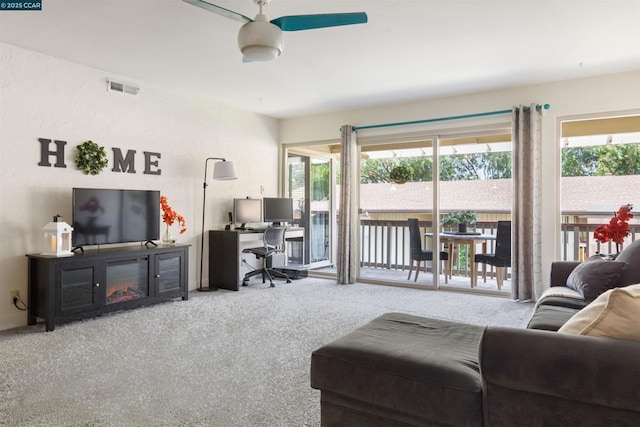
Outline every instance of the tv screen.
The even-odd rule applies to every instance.
[[[290,222],[294,220],[293,203],[293,198],[264,198],[263,203],[264,221],[276,223],[285,222]]]
[[[73,201],[72,220],[74,229],[72,233],[72,242],[75,247],[80,247],[84,245],[91,245],[134,242],[145,242],[159,239],[160,219],[160,191],[143,190],[96,189],[84,188],[74,188],[72,196]]]
[[[262,222],[262,200],[258,199],[240,198],[236,198],[233,205],[234,209],[234,221],[241,224]]]

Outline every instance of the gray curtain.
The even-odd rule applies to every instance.
[[[513,154],[513,184],[512,241],[512,298],[520,301],[531,300],[535,301],[537,297],[535,291],[536,283],[542,283],[541,240],[541,160],[542,111],[536,111],[536,104],[527,107],[521,106],[513,108],[512,116]]]
[[[356,134],[351,125],[343,125],[341,131],[340,189],[338,231],[337,266],[337,279],[339,284],[348,284],[355,283],[356,279],[358,262],[357,244],[358,240],[358,202],[356,193],[357,183],[357,161],[358,157],[356,139]]]

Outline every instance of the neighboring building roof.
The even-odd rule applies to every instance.
[[[565,212],[614,212],[623,204],[630,203],[640,208],[640,175],[623,176],[569,177],[562,178],[561,201],[561,209]],[[512,179],[490,180],[444,181],[440,183],[441,210],[459,210],[468,209],[478,211],[510,211],[512,204]],[[428,182],[412,182],[403,184],[384,183],[380,184],[361,184],[361,209],[366,212],[417,211],[431,211],[433,206],[432,184]]]
[[[593,212],[612,213],[624,204],[631,203],[640,211],[640,175],[622,176],[568,177],[562,178],[561,197],[561,208],[563,212]],[[512,206],[512,179],[489,180],[441,181],[440,190],[441,210],[474,210],[478,212],[491,212],[510,211]],[[360,184],[361,208],[363,212],[427,212],[432,210],[432,182],[410,182],[403,184],[382,183],[378,184]],[[328,211],[329,201],[312,201],[311,207],[312,211]],[[294,191],[294,198],[303,198],[303,190]]]

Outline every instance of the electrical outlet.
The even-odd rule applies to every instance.
[[[14,305],[14,298],[20,298],[19,291],[17,290],[11,290],[10,292],[10,296],[9,301],[11,305]]]

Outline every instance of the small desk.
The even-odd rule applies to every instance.
[[[243,266],[242,261],[243,256],[248,258],[252,254],[243,254],[241,250],[263,246],[263,238],[264,230],[213,230],[209,231],[209,282],[210,286],[218,288],[238,291],[241,282],[245,274],[251,270]],[[304,238],[304,228],[300,227],[289,227],[285,233],[285,240],[293,238]]]
[[[449,275],[450,279],[453,265],[454,245],[467,245],[470,247],[469,258],[471,265],[471,282],[470,284],[473,289],[477,284],[477,269],[475,261],[475,248],[477,244],[482,244],[483,253],[486,253],[487,245],[487,241],[496,240],[496,236],[488,234],[466,234],[448,233],[444,232],[439,234],[440,242],[448,245],[448,261],[447,272],[444,273]],[[434,233],[425,233],[425,236],[432,238]]]

